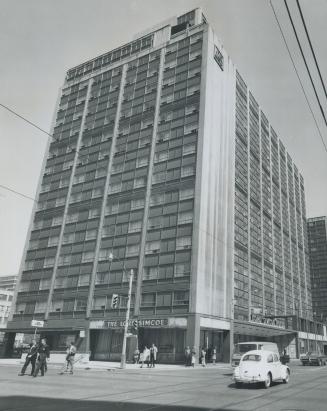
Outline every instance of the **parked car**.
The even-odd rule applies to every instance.
[[[232,358],[232,366],[234,367],[238,366],[242,355],[249,351],[254,350],[265,350],[274,352],[278,353],[278,348],[277,344],[273,342],[259,341],[253,341],[248,342],[242,342],[235,344],[233,353]]]
[[[303,366],[308,365],[316,365],[318,366],[327,365],[327,356],[318,352],[314,351],[310,351],[312,352],[307,352],[306,354],[302,354],[300,355],[300,359],[302,363]]]
[[[281,364],[279,356],[276,352],[264,350],[252,350],[243,355],[238,366],[234,369],[233,378],[238,388],[243,384],[263,383],[265,388],[269,388],[272,382],[279,382],[289,383],[290,371],[289,366]]]

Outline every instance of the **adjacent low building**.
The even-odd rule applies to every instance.
[[[300,352],[293,317],[312,319],[312,307],[303,176],[199,8],[146,31],[127,44],[69,70],[59,96],[55,119],[38,190],[38,201],[34,210],[20,272],[13,313],[9,325],[8,341],[12,341],[16,332],[32,333],[32,319],[46,320],[43,332],[54,349],[62,349],[71,338],[77,340],[81,350],[91,351],[93,359],[116,360],[120,358],[130,269],[134,271],[131,323],[140,348],[153,342],[159,347],[159,361],[175,362],[183,360],[185,346],[216,347],[218,360],[228,361],[231,341],[267,339],[278,341],[281,348],[293,346],[295,357]],[[118,295],[118,303],[112,304],[113,295]]]

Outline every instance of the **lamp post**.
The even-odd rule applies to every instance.
[[[125,319],[124,330],[123,339],[122,350],[120,368],[124,369],[125,367],[126,369],[126,344],[128,328],[130,313],[131,298],[132,290],[132,285],[134,273],[133,269],[131,269],[129,279],[129,287],[127,303],[126,315]],[[113,253],[109,253],[108,259],[111,263],[114,258],[116,258],[123,263],[123,277],[124,275],[125,277],[126,273],[125,261],[121,261],[118,257],[114,256]]]
[[[134,274],[132,269],[131,268],[129,279],[129,290],[128,295],[127,306],[125,322],[123,340],[122,352],[121,357],[121,361],[120,368],[124,369],[125,367],[126,369],[126,341],[127,337],[128,327],[130,312],[131,294],[132,290],[133,274]]]

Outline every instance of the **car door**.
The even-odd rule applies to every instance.
[[[274,379],[281,379],[282,377],[282,369],[280,360],[278,354],[273,354],[273,358],[274,362],[273,361],[275,371],[275,375]]]
[[[273,355],[272,353],[267,356],[267,364],[268,370],[266,371],[270,371],[272,375],[272,380],[276,380],[275,373],[276,375],[275,366]]]

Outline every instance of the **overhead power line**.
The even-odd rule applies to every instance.
[[[327,99],[327,93],[324,81],[322,77],[321,73],[316,57],[312,44],[307,28],[302,11],[299,0],[297,0],[297,4],[301,18],[306,34],[310,47],[315,63],[323,88],[326,99]]]
[[[285,36],[282,28],[271,0],[270,1],[270,5],[272,9],[277,25],[279,29],[292,64],[300,85],[306,101],[312,116],[323,145],[326,152],[327,154],[327,146],[324,140],[321,132],[316,118],[309,100],[304,88],[303,84],[296,66],[289,47]]]
[[[10,188],[1,184],[0,183],[0,187],[6,190],[16,194],[20,196],[33,201],[33,202],[37,202],[38,201],[34,198],[24,194],[20,192]]]
[[[327,122],[324,111],[321,104],[315,85],[313,81],[312,76],[305,57],[300,40],[299,39],[291,14],[287,3],[287,0],[284,0],[284,4],[285,4],[290,21],[299,47],[305,66],[312,86],[319,106],[322,115],[326,126],[327,126]]]

